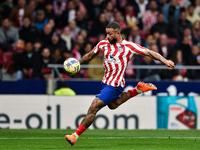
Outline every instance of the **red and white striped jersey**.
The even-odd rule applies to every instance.
[[[107,38],[98,43],[94,48],[94,52],[97,53],[98,53],[101,51],[103,51],[104,55],[104,69],[105,71],[104,76],[102,80],[103,83],[114,87],[120,87],[118,86],[124,87],[125,85],[125,81],[124,77],[126,68],[129,61],[133,56],[134,55],[143,54],[144,52],[147,48],[143,47],[139,46],[141,45],[136,44],[131,41],[124,40],[115,44],[110,44]]]

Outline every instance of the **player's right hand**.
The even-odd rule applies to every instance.
[[[165,65],[174,69],[175,67],[175,66],[174,62],[170,60],[166,60],[165,63]]]

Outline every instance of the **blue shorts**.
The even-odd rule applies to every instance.
[[[101,100],[103,100],[106,104],[107,105],[113,100],[119,98],[120,98],[120,94],[123,92],[124,88],[122,87],[112,87],[114,86],[107,85],[103,83],[101,83],[102,85],[102,89],[100,93],[95,96],[97,97]]]

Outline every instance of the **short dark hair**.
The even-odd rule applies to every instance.
[[[188,6],[188,8],[192,7],[196,7],[192,4]]]
[[[30,20],[29,16],[23,16],[23,21],[26,17],[27,18]]]
[[[112,22],[110,23],[105,27],[108,28],[113,28],[114,30],[118,29],[116,30],[121,30],[121,29],[120,25],[116,22]]]
[[[60,81],[58,85],[59,88],[68,87],[68,86],[67,82],[63,81]]]
[[[4,17],[3,19],[2,17],[2,21],[6,20],[7,18],[10,22],[10,19],[8,17]]]

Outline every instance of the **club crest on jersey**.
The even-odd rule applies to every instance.
[[[122,53],[124,51],[124,47],[119,47],[118,50],[119,53]]]

